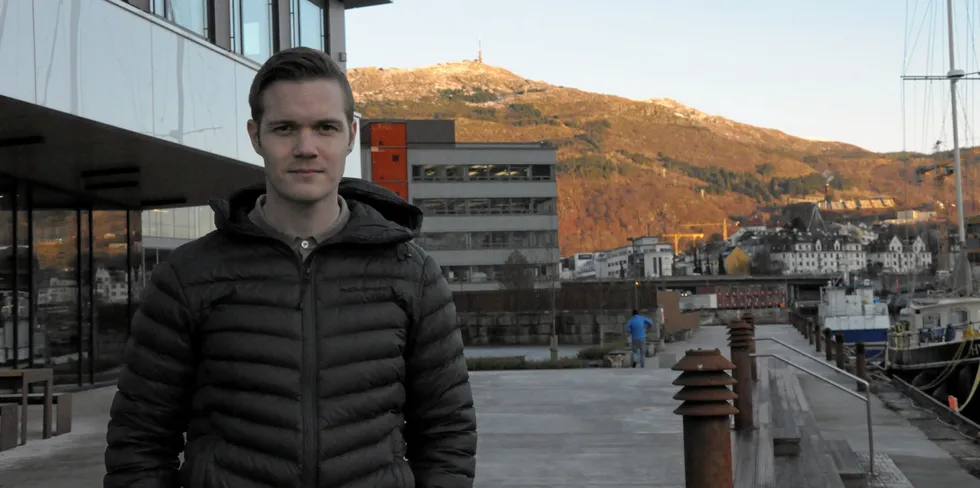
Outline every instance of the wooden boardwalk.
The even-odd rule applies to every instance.
[[[775,488],[779,487],[820,488],[869,488],[867,468],[861,465],[858,457],[846,441],[826,441],[822,435],[802,389],[797,374],[782,363],[770,358],[759,358],[758,363],[760,380],[753,385],[755,430],[733,433],[733,461],[736,488]]]

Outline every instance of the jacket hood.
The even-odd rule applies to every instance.
[[[346,201],[350,210],[350,221],[338,235],[344,241],[364,243],[402,242],[413,239],[421,229],[423,214],[419,208],[410,204],[391,191],[363,180],[354,178],[342,178],[339,187],[339,193]],[[254,235],[263,235],[261,230],[250,221],[248,214],[254,208],[257,198],[266,192],[266,184],[258,184],[239,190],[226,199],[213,199],[210,204],[215,213],[215,223],[218,230]]]

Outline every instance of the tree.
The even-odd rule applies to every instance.
[[[534,285],[534,280],[533,269],[526,257],[520,251],[516,250],[509,255],[502,268],[502,272],[499,278],[502,287],[506,289],[533,289]]]
[[[782,263],[778,261],[774,261],[767,249],[761,249],[755,253],[750,265],[750,274],[754,276],[758,276],[777,275],[782,273]]]

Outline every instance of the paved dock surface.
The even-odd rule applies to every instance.
[[[656,368],[657,358],[648,359],[648,369],[476,372],[471,375],[480,423],[477,488],[603,488],[614,487],[680,488],[684,487],[681,418],[671,413],[678,403],[671,398],[679,389],[671,385],[678,373]],[[74,431],[70,434],[41,441],[39,425],[35,422],[30,443],[0,454],[0,488],[70,488],[100,485],[103,473],[103,452],[108,409],[114,389],[109,387],[76,394]],[[960,467],[955,460],[900,414],[887,408],[876,399],[874,405],[877,453],[888,456],[916,488],[980,488],[980,482]],[[806,394],[826,438],[847,440],[858,454],[866,457],[867,445],[863,403],[808,377],[800,377]],[[668,344],[668,352],[680,357],[687,348],[720,348],[727,354],[724,327],[704,327],[687,343]],[[759,326],[758,335],[772,335],[798,345],[806,343],[790,326]],[[808,360],[771,344],[760,343],[759,351],[774,351],[806,366]],[[896,488],[908,485],[878,485]]]

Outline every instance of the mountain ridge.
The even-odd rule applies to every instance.
[[[558,147],[560,242],[563,254],[621,246],[629,236],[693,231],[690,225],[755,214],[760,206],[782,205],[796,198],[819,198],[829,182],[833,199],[846,199],[888,194],[905,205],[918,205],[932,200],[924,191],[912,189],[907,199],[900,189],[907,189],[903,153],[876,153],[849,143],[809,139],[708,114],[669,98],[631,99],[615,95],[599,94],[528,79],[503,68],[469,60],[411,69],[391,68],[357,68],[347,71],[363,118],[454,118],[459,142],[550,142]],[[925,155],[907,154],[910,166],[925,164]],[[945,182],[937,191],[952,189],[951,182]],[[705,227],[704,234],[718,232]]]

